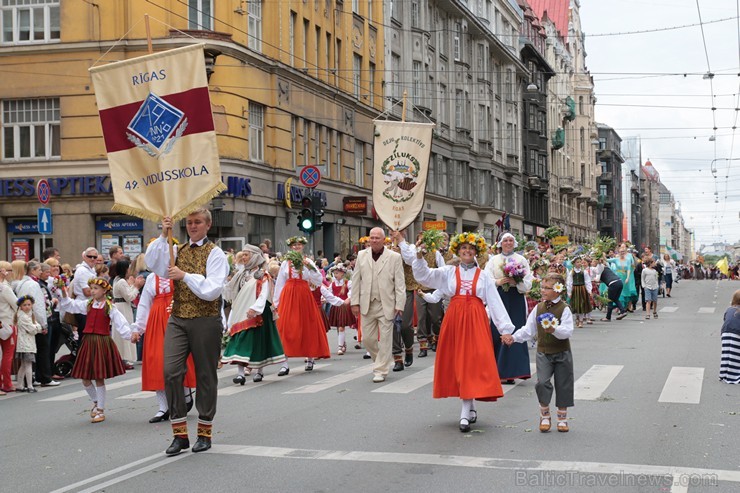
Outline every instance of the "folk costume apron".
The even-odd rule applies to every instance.
[[[504,395],[497,368],[488,317],[482,300],[475,295],[481,270],[477,268],[473,280],[462,281],[460,277],[460,267],[455,269],[456,281],[456,293],[452,298],[441,328],[438,342],[435,365],[433,391],[433,398],[458,397],[462,399],[475,399],[483,401],[494,401]],[[464,291],[472,294],[460,294]]]

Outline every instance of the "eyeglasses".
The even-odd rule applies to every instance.
[[[97,255],[86,255],[87,258],[92,259],[97,259]]]

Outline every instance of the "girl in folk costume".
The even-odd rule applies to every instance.
[[[93,404],[90,415],[94,424],[105,420],[104,412],[106,395],[105,380],[125,373],[121,357],[111,337],[111,326],[121,334],[124,339],[131,340],[131,328],[122,314],[112,304],[107,296],[112,288],[106,279],[95,277],[87,281],[91,291],[91,300],[72,300],[67,295],[66,287],[60,286],[62,293],[61,307],[67,312],[72,313],[86,314],[86,324],[83,331],[84,336],[71,374],[73,378],[80,378]]]
[[[17,299],[17,303],[18,309],[15,315],[14,322],[17,328],[17,340],[16,351],[20,359],[20,367],[18,371],[16,380],[18,385],[23,387],[19,391],[33,393],[37,392],[33,385],[33,375],[32,368],[37,350],[35,336],[42,332],[42,326],[37,322],[33,311],[33,307],[35,302],[34,298],[29,295],[24,295]]]
[[[591,304],[591,300],[588,289],[592,286],[588,268],[580,256],[575,258],[573,262],[574,266],[572,270],[568,271],[567,280],[567,293],[570,300],[570,306],[573,312],[576,316],[576,322],[575,326],[578,328],[583,328],[583,318],[588,324],[592,324],[590,313],[592,309]]]
[[[325,328],[320,311],[310,290],[309,282],[317,286],[321,285],[322,277],[314,263],[303,255],[303,249],[307,241],[304,236],[288,238],[287,244],[295,254],[286,256],[300,257],[300,267],[296,268],[290,258],[283,261],[277,277],[273,299],[279,315],[277,325],[286,357],[307,357],[305,371],[313,371],[315,358],[330,358],[330,353]],[[286,360],[277,376],[283,376],[289,374],[289,368]]]
[[[489,315],[502,332],[511,333],[515,328],[509,317],[498,293],[493,279],[486,275],[476,264],[476,253],[486,250],[486,242],[481,236],[471,233],[463,233],[451,238],[450,250],[460,257],[460,265],[430,268],[424,259],[420,242],[417,246],[417,256],[412,265],[414,276],[419,283],[439,291],[442,296],[452,298],[441,328],[436,355],[433,389],[433,398],[458,397],[463,401],[459,424],[460,431],[468,433],[471,424],[478,420],[473,400],[494,401],[504,395],[496,365],[489,323]],[[486,312],[486,303],[488,307],[488,316]]]
[[[174,286],[174,282],[153,273],[148,275],[142,289],[131,340],[134,344],[145,334],[146,341],[143,347],[142,362],[142,391],[154,391],[156,396],[159,409],[153,417],[149,419],[149,423],[158,423],[169,419],[169,408],[165,392],[164,371],[164,342],[167,325],[171,310]],[[196,388],[196,379],[193,359],[191,354],[187,360],[187,371],[184,378],[184,389],[188,411],[193,407],[192,388]]]
[[[513,252],[518,244],[514,236],[508,232],[503,234],[498,244],[502,252],[492,257],[486,266],[485,272],[497,287],[498,293],[508,314],[509,318],[517,329],[525,325],[527,317],[527,306],[525,296],[531,288],[533,277],[529,263],[525,257]],[[529,379],[531,374],[528,349],[526,343],[517,343],[510,346],[502,345],[500,335],[501,329],[494,324],[491,328],[500,377],[509,384],[514,383],[514,379]]]
[[[357,322],[348,305],[343,303],[338,306],[331,306],[329,314],[329,323],[330,327],[336,327],[338,332],[338,344],[337,355],[343,355],[347,349],[345,335],[345,331],[348,327],[355,326]],[[330,285],[330,289],[332,294],[343,301],[348,299],[349,291],[351,285],[351,281],[345,279],[346,267],[340,264],[331,269],[333,279]]]
[[[286,362],[286,357],[273,318],[271,303],[272,295],[272,279],[265,269],[268,263],[258,247],[251,245],[245,245],[241,259],[243,267],[232,279],[227,286],[228,296],[231,297],[232,306],[227,325],[231,337],[225,348],[221,361],[226,364],[237,364],[239,373],[233,383],[245,384],[244,368],[258,369],[252,378],[255,383],[263,380],[263,368],[268,365]]]
[[[599,290],[600,278],[603,267],[600,263],[597,258],[589,259],[587,257],[588,271],[589,275],[591,279],[592,284],[590,290],[592,296],[593,304],[596,308],[601,309],[601,303],[596,299],[600,294]]]

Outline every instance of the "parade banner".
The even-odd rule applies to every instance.
[[[413,222],[423,207],[434,124],[375,120],[373,192],[373,205],[378,216],[389,227],[396,230],[404,229]]]
[[[176,222],[227,188],[222,182],[216,138],[209,96],[202,43],[90,68],[109,164],[114,200],[113,210],[153,221],[169,215]]]

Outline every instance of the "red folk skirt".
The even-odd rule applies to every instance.
[[[145,333],[145,340],[142,358],[142,391],[148,391],[165,390],[164,379],[164,342],[166,329],[169,317],[168,309],[172,298],[172,292],[156,294],[152,304],[147,321],[147,329]],[[187,371],[184,378],[184,387],[196,388],[196,379],[193,358],[191,353],[186,360]]]
[[[456,295],[452,298],[441,327],[437,348],[434,375],[433,398],[458,397],[462,399],[475,399],[483,401],[494,401],[504,395],[497,368],[489,322],[483,303],[477,296]]]
[[[85,333],[71,374],[73,378],[88,380],[96,380],[112,378],[116,376],[125,374],[125,369],[120,355],[110,335],[91,334]]]
[[[325,324],[310,289],[307,281],[300,279],[288,279],[281,293],[278,311],[277,327],[283,346],[285,357],[305,357],[319,359],[330,357],[330,351],[326,334]]]

